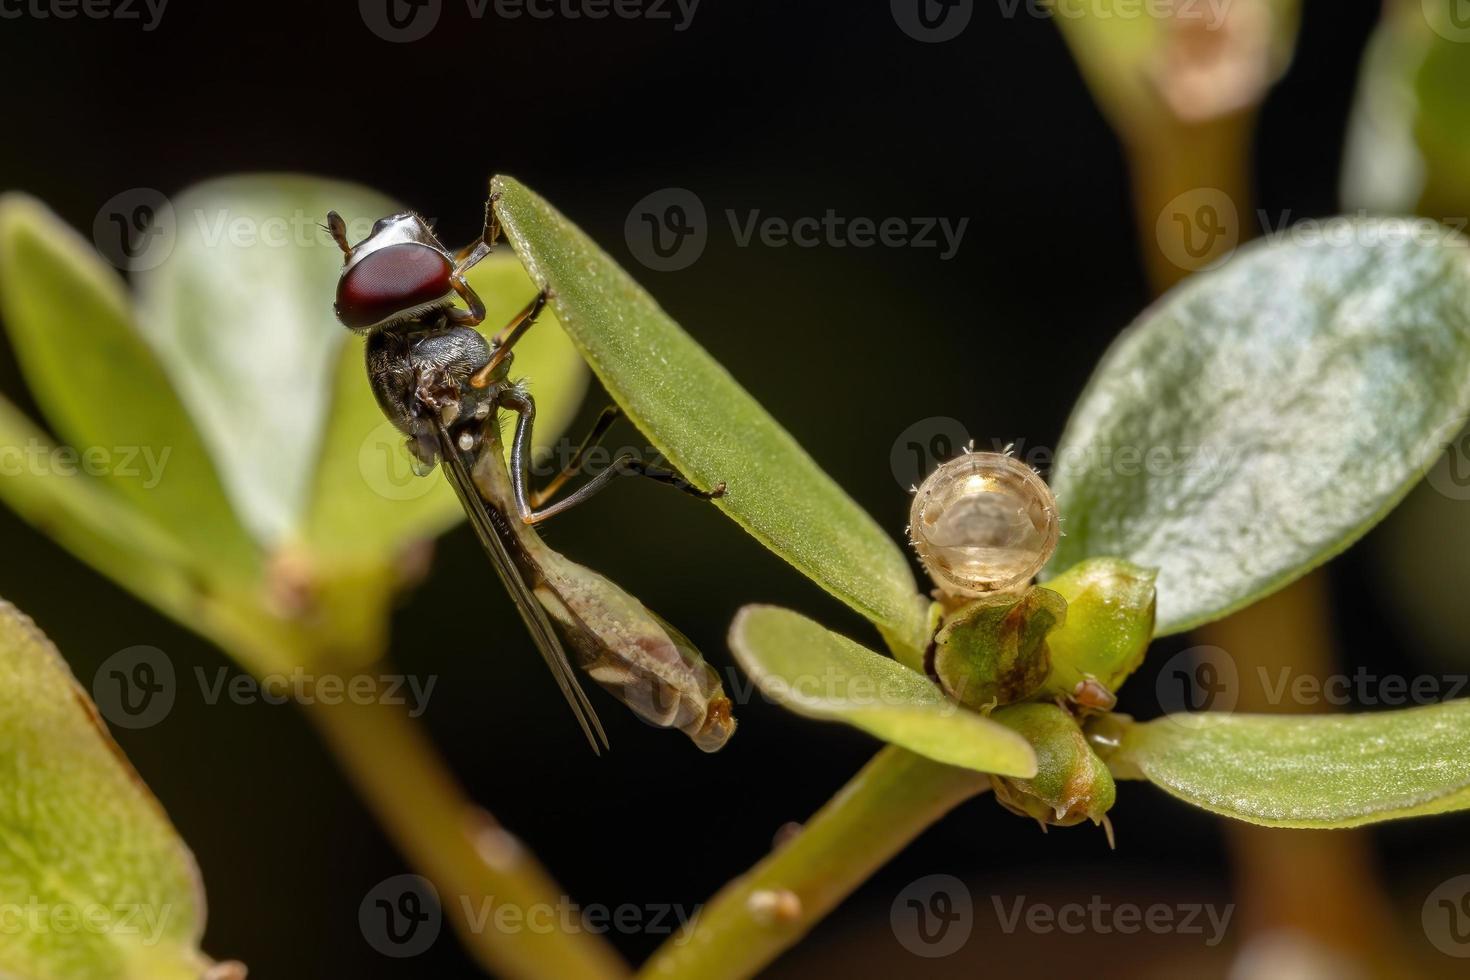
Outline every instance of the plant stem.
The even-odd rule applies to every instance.
[[[590,931],[565,929],[562,911],[571,900],[519,841],[495,822],[491,815],[468,800],[443,765],[428,739],[401,706],[372,703],[354,704],[350,698],[329,706],[314,698],[303,707],[379,821],[411,864],[434,883],[446,915],[453,921],[463,942],[485,969],[499,976],[529,980],[572,980],[626,976],[627,966],[606,942]],[[517,909],[523,928],[496,931],[495,910],[508,907]],[[530,928],[532,910],[545,908],[547,928]]]
[[[1412,975],[1394,925],[1394,916],[1373,871],[1370,839],[1365,829],[1320,831],[1275,829],[1228,821],[1226,827],[1246,938],[1281,934],[1301,936],[1322,948],[1347,957],[1374,976],[1388,978]],[[1332,606],[1325,574],[1321,568],[1271,596],[1195,631],[1199,641],[1228,650],[1241,677],[1235,710],[1246,713],[1296,712],[1304,709],[1299,705],[1282,705],[1252,679],[1280,670],[1327,681],[1337,669],[1330,619]],[[1325,703],[1305,710],[1327,710]]]
[[[1155,293],[1163,293],[1189,274],[1224,256],[1231,248],[1251,237],[1253,197],[1249,175],[1250,136],[1256,119],[1253,111],[1244,111],[1198,123],[1185,123],[1171,119],[1158,120],[1148,128],[1126,135],[1139,237],[1145,268]],[[1214,198],[1198,196],[1218,192],[1231,202],[1235,211],[1217,215],[1218,226],[1205,224],[1195,208],[1206,207],[1214,215]],[[1178,235],[1209,247],[1205,255],[1181,252],[1185,240],[1175,240]],[[1182,216],[1165,213],[1176,199],[1182,202],[1184,227],[1169,223],[1169,219]],[[1182,258],[1188,261],[1188,267],[1177,264]]]
[[[726,885],[686,927],[658,950],[641,971],[639,977],[687,977],[710,980],[751,976],[796,942],[859,885],[915,837],[958,804],[990,788],[989,778],[981,773],[940,764],[891,745],[880,752],[792,838],[742,876]]]

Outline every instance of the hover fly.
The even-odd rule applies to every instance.
[[[330,211],[326,226],[345,256],[334,305],[341,324],[366,337],[366,366],[371,387],[384,414],[407,438],[407,447],[420,476],[439,465],[595,752],[609,744],[603,727],[574,674],[562,636],[570,646],[581,669],[650,724],[683,730],[704,752],[720,749],[736,726],[718,676],[686,637],[612,582],[549,548],[534,529],[539,523],[583,501],[620,475],[644,475],[706,500],[723,494],[723,483],[706,492],[694,488],[675,473],[645,465],[629,452],[560,500],[552,499],[581,469],[586,457],[619,413],[607,408],[566,466],[539,491],[529,488],[535,402],[524,381],[509,379],[514,346],[536,320],[550,296],[544,290],[489,343],[475,328],[487,310],[464,274],[489,254],[499,234],[491,197],[481,237],[456,253],[448,252],[422,217],[407,211],[379,219],[363,242],[349,243],[344,219]],[[516,416],[507,466],[499,424],[502,409]]]

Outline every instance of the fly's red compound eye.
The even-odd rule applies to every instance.
[[[339,280],[336,304],[337,315],[345,326],[355,330],[371,327],[405,314],[412,314],[449,297],[452,292],[450,277],[454,268],[448,257],[436,249],[416,243],[402,243],[384,247],[364,256],[348,268]]]

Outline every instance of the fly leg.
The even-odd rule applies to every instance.
[[[463,247],[455,254],[454,265],[450,278],[451,285],[456,293],[466,304],[467,310],[452,308],[447,313],[448,319],[457,326],[475,326],[482,322],[486,314],[485,305],[465,279],[465,273],[491,253],[500,232],[500,226],[492,208],[499,195],[491,195],[485,205],[485,224],[480,238]]]
[[[707,500],[718,498],[725,493],[725,484],[719,483],[710,491],[699,490],[678,473],[647,465],[630,453],[619,455],[607,469],[599,473],[581,487],[556,503],[538,509],[537,505],[545,499],[545,494],[534,495],[528,492],[531,438],[535,415],[534,398],[527,392],[515,386],[500,390],[497,401],[499,405],[517,413],[518,419],[511,445],[510,468],[513,491],[520,518],[525,524],[536,524],[565,511],[589,498],[619,476],[641,476],[672,486],[700,499]],[[594,432],[578,451],[577,457],[583,456],[594,435],[600,435],[595,425]],[[599,424],[604,432],[612,418],[600,419]],[[560,476],[554,483],[565,482]]]
[[[552,295],[550,289],[542,289],[525,308],[504,327],[494,340],[489,359],[470,379],[470,386],[479,389],[487,387],[493,382],[503,378],[510,362],[513,348],[535,322]]]
[[[497,192],[487,199],[484,216],[484,227],[480,237],[458,250],[454,257],[454,274],[462,275],[488,255],[493,249],[499,237],[500,226],[492,206],[500,198]]]
[[[529,503],[532,508],[538,508],[554,496],[569,480],[580,472],[586,456],[591,449],[599,445],[601,440],[613,423],[622,413],[617,405],[609,405],[602,410],[593,425],[572,457],[563,467],[545,486],[529,495]]]

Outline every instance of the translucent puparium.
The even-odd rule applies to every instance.
[[[1055,499],[1049,487],[1032,469],[1006,454],[973,451],[943,464],[928,477],[915,494],[910,515],[910,537],[921,559],[939,589],[954,596],[970,596],[1022,587],[1031,581],[1055,551],[1059,534]]]

